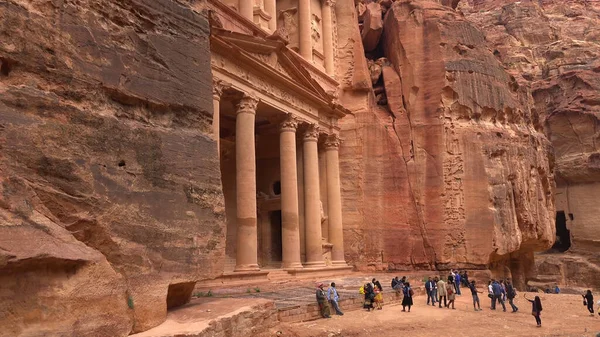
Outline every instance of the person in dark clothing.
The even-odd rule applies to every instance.
[[[368,310],[369,311],[374,308],[373,303],[375,295],[374,293],[373,286],[371,283],[366,283],[364,286],[364,303],[363,308]]]
[[[331,318],[330,315],[330,310],[327,299],[326,295],[323,289],[324,285],[320,283],[317,288],[316,293],[316,297],[320,311],[321,314],[323,318]]]
[[[584,298],[584,305],[587,305],[587,309],[593,317],[594,313],[594,298],[592,293],[591,290],[587,290],[586,294],[581,296]]]
[[[408,312],[410,312],[413,301],[412,296],[413,298],[414,293],[411,287],[410,288],[410,283],[406,282],[403,289],[403,294],[404,296],[402,302],[403,310],[401,311],[405,311],[406,307],[408,307]]]
[[[468,287],[470,284],[470,282],[468,278],[468,274],[466,270],[462,272],[464,273],[463,274],[462,278],[464,282],[464,284]]]
[[[461,296],[461,288],[460,290],[461,284],[461,276],[459,272],[457,271],[456,270],[454,282],[455,286],[456,294],[457,295]]]
[[[508,301],[512,309],[512,313],[514,313],[518,311],[518,307],[514,304],[514,299],[516,296],[516,291],[513,286],[511,282],[508,280],[506,282],[506,295],[508,299]]]
[[[433,278],[429,277],[425,284],[425,288],[427,293],[427,305],[429,305],[431,299],[431,303],[434,307],[436,302],[434,291],[436,287],[436,283],[431,279]]]
[[[469,285],[469,290],[470,288],[473,299],[473,303],[474,309],[476,311],[482,311],[481,307],[480,306],[480,301],[478,295],[478,293],[482,293],[483,292],[478,292],[476,288],[475,282],[473,279]],[[477,304],[477,308],[476,306]]]
[[[497,301],[502,305],[504,313],[506,310],[505,304],[503,299],[503,295],[505,295],[505,292],[501,286],[497,281],[493,281],[492,284],[493,297],[492,300],[492,310],[496,310],[496,301]]]
[[[538,327],[541,327],[541,319],[540,317],[542,309],[542,305],[539,296],[535,296],[534,300],[532,300],[528,299],[525,295],[525,299],[531,303],[532,303],[532,315],[535,317],[536,321]]]

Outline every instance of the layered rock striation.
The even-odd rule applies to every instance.
[[[84,1],[32,1],[10,0],[0,6],[0,63],[0,306],[0,335],[125,336],[132,332],[145,330],[164,321],[168,305],[181,305],[189,299],[195,280],[217,276],[224,249],[223,201],[216,144],[211,135],[212,104],[208,23],[206,17],[177,2],[168,0]]]
[[[548,249],[554,241],[553,163],[549,159],[550,144],[544,135],[537,113],[520,90],[516,78],[507,73],[490,48],[482,31],[449,6],[431,1],[397,1],[384,8],[382,40],[374,53],[366,48],[367,61],[355,42],[353,65],[347,68],[345,101],[355,105],[354,114],[343,121],[346,142],[343,148],[346,243],[349,259],[362,268],[399,269],[416,267],[446,269],[451,267],[492,268],[503,274],[513,271],[519,282],[524,282],[524,270],[533,263],[532,252]],[[365,83],[375,89],[365,92]],[[366,72],[362,62],[370,64]]]

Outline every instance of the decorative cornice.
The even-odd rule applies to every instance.
[[[292,132],[296,132],[298,124],[298,118],[291,114],[287,114],[287,116],[285,120],[280,124],[280,132],[288,132],[286,131]]]
[[[330,134],[326,139],[324,143],[324,146],[326,150],[339,150],[339,148],[342,142],[342,139],[336,134]]]
[[[213,85],[212,89],[213,95],[213,99],[220,101],[223,91],[231,86],[230,84],[223,81],[217,78],[213,78]]]
[[[237,110],[237,114],[243,113],[247,113],[256,114],[257,104],[258,106],[259,101],[260,100],[252,95],[246,94],[239,101],[236,106]]]
[[[308,124],[308,126],[304,134],[304,138],[303,138],[305,142],[312,141],[317,141],[319,136],[319,126],[316,124]]]

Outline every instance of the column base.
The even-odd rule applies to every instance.
[[[286,270],[289,269],[302,269],[304,268],[302,264],[303,263],[297,262],[293,262],[288,264],[285,263],[283,264],[282,269]]]
[[[258,265],[256,264],[247,264],[245,265],[236,265],[234,272],[243,272],[256,271],[260,271],[260,269]]]
[[[324,261],[315,261],[311,262],[305,262],[304,265],[305,268],[322,268],[326,267],[326,265]]]
[[[344,260],[340,260],[338,261],[333,261],[331,262],[332,266],[348,266],[347,262]]]

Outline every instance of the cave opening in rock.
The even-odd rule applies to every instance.
[[[570,232],[567,228],[567,219],[566,215],[564,211],[556,211],[556,220],[555,224],[556,228],[556,241],[552,248],[552,249],[560,252],[564,252],[568,250],[571,245]]]
[[[192,295],[196,282],[183,282],[181,283],[176,283],[168,285],[167,302],[167,309],[169,310],[183,305],[188,303],[191,299]]]
[[[3,76],[7,76],[10,74],[11,68],[9,63],[6,59],[2,58],[0,58],[0,72]]]

